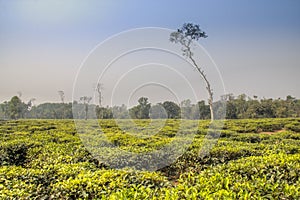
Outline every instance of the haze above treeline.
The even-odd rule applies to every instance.
[[[199,42],[209,53],[219,68],[227,91],[236,94],[246,93],[250,96],[256,95],[260,97],[284,98],[289,94],[300,98],[299,84],[300,64],[299,54],[300,50],[300,1],[285,1],[263,0],[243,1],[239,0],[225,1],[218,1],[188,0],[183,2],[175,0],[155,1],[147,1],[133,0],[129,2],[125,1],[90,1],[68,0],[61,1],[49,0],[38,1],[34,0],[25,1],[0,1],[0,92],[0,102],[7,101],[19,90],[23,92],[23,99],[29,100],[33,97],[37,99],[36,103],[60,101],[56,90],[64,90],[66,94],[66,101],[71,101],[73,86],[79,66],[94,47],[111,36],[134,28],[151,27],[160,27],[175,30],[180,27],[183,23],[192,22],[200,25],[207,34],[208,38]],[[216,80],[209,74],[211,69],[204,66],[210,80]],[[118,72],[121,68],[116,68],[114,72]],[[157,76],[157,72],[149,75]],[[193,82],[196,86],[199,82]]]

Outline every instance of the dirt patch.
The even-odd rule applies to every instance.
[[[272,132],[261,132],[258,134],[269,134],[269,135],[283,132],[284,131],[286,130],[282,129],[280,130],[276,130]]]

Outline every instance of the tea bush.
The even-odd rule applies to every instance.
[[[177,120],[168,120],[162,125],[161,120],[135,120],[136,127],[129,125],[128,121],[100,120],[99,124],[101,128],[88,121],[91,125],[86,133],[77,132],[73,120],[30,120],[0,121],[0,199],[300,199],[300,140],[299,119],[246,119],[244,120],[229,120],[224,122],[224,128],[220,132],[220,138],[208,154],[201,154],[205,146],[204,141],[210,127],[209,121]],[[134,168],[142,168],[146,165],[151,165],[150,157],[144,158],[141,153],[151,152],[159,149],[172,142],[170,149],[180,147],[189,137],[194,137],[191,144],[187,147],[185,152],[169,165],[152,172],[134,170]],[[107,158],[116,162],[116,166],[103,163],[95,158],[89,148],[84,143],[88,141],[91,147],[98,148],[100,143],[106,144]],[[135,153],[136,157],[117,156],[109,147],[116,146],[123,150]],[[164,155],[156,154],[147,154],[161,163],[170,159],[167,155],[162,161],[158,161]],[[131,169],[112,169],[117,166],[128,166],[133,165]]]

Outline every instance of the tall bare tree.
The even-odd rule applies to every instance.
[[[58,91],[58,93],[62,102],[63,104],[64,102],[65,96],[64,91]]]
[[[103,84],[99,83],[96,85],[95,91],[99,94],[98,95],[99,107],[102,107],[102,101],[103,97],[102,92],[103,88]]]
[[[85,108],[85,120],[87,120],[88,116],[88,106],[89,102],[93,99],[91,98],[93,97],[83,96],[81,98],[80,96],[80,101],[84,104]]]
[[[210,82],[209,81],[203,69],[199,66],[194,58],[193,52],[192,49],[193,42],[197,41],[201,38],[206,38],[207,36],[205,32],[200,29],[199,25],[197,25],[190,23],[185,23],[181,28],[176,31],[171,33],[170,36],[170,41],[174,43],[179,43],[182,47],[182,51],[184,56],[185,56],[190,60],[197,71],[201,77],[205,82],[206,86],[206,89],[208,93],[208,102],[210,109],[211,118],[211,122],[215,121],[214,120],[213,103],[213,93]]]

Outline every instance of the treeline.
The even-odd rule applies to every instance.
[[[95,118],[104,119],[109,119],[113,118],[126,119],[130,118],[137,119],[145,119],[151,118],[153,119],[166,118],[201,119],[210,119],[210,111],[209,106],[204,101],[200,101],[194,104],[188,99],[181,102],[179,105],[171,101],[167,101],[153,105],[152,106],[147,97],[142,97],[138,100],[138,104],[131,108],[127,108],[124,104],[120,106],[106,107],[101,107],[97,105],[91,104],[85,101],[81,102],[65,103],[45,103],[38,105],[33,105],[31,101],[27,103],[23,102],[19,97],[15,96],[10,101],[6,101],[0,104],[0,119],[19,119],[24,118],[31,119],[74,119],[72,118],[87,119]],[[300,100],[289,95],[284,99],[259,99],[255,96],[251,98],[243,94],[236,97],[231,94],[222,96],[222,100],[214,103],[214,109],[216,116],[220,116],[226,106],[226,116],[221,116],[229,119],[258,118],[275,118],[300,117]]]
[[[231,119],[259,118],[279,118],[296,117],[300,117],[300,100],[295,98],[290,95],[287,96],[286,99],[282,99],[278,98],[278,99],[266,98],[259,100],[257,96],[255,96],[252,98],[248,97],[244,94],[240,95],[235,98],[232,94],[223,96],[223,98],[226,102],[226,118]]]

